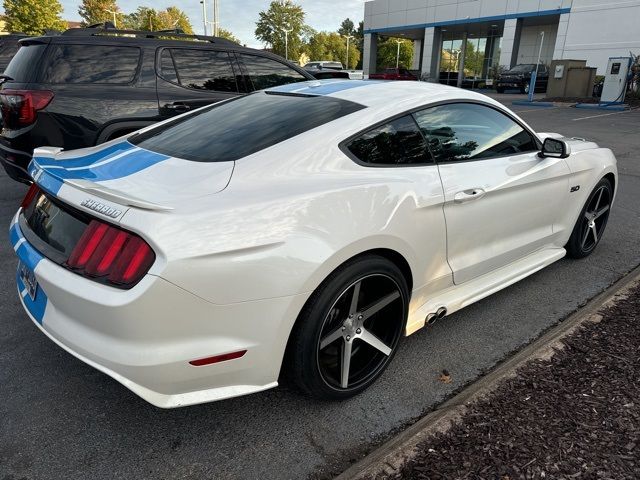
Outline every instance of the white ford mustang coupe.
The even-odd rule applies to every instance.
[[[387,367],[402,337],[511,284],[568,255],[576,259],[591,254],[603,235],[617,186],[616,160],[612,152],[591,142],[550,133],[537,133],[501,104],[485,96],[442,85],[413,82],[331,81],[290,84],[209,106],[95,147],[69,152],[50,147],[36,149],[30,169],[34,182],[11,224],[10,237],[19,258],[16,286],[27,313],[44,333],[68,352],[112,377],[157,407],[175,407],[237,396],[275,387],[281,375],[315,397],[338,399],[350,397],[371,385]]]

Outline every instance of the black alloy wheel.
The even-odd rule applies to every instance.
[[[366,256],[357,259],[330,276],[311,297],[302,313],[292,335],[289,358],[292,380],[305,392],[315,397],[330,399],[348,398],[364,390],[380,376],[391,360],[403,335],[406,323],[408,296],[406,281],[398,268],[387,259],[376,256]]]
[[[613,190],[608,179],[602,179],[596,186],[590,195],[578,219],[566,248],[569,255],[574,258],[582,258],[587,256],[593,252],[603,236],[609,217],[611,205],[613,198]]]

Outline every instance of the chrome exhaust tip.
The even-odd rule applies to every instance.
[[[439,319],[443,318],[447,313],[447,308],[445,307],[440,307],[436,312],[436,318]]]
[[[438,319],[437,313],[431,313],[426,316],[425,323],[428,325],[433,325]]]

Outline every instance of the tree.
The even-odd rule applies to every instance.
[[[338,34],[345,36],[349,35],[354,36],[356,32],[354,24],[349,18],[346,18],[341,24],[340,28],[338,30]]]
[[[4,0],[3,5],[5,13],[4,17],[6,24],[6,29],[12,32],[22,32],[31,35],[41,35],[47,30],[53,30],[62,31],[67,29],[67,23],[61,19],[62,6],[58,0]]]
[[[83,20],[82,24],[85,26],[100,23],[107,21],[113,21],[113,14],[108,11],[119,11],[115,0],[83,0],[78,10],[80,16]]]
[[[126,28],[130,29],[148,31],[158,30],[157,26],[158,24],[158,14],[156,10],[152,8],[139,6],[136,11],[126,16],[123,20],[123,24]]]
[[[344,64],[346,63],[346,38],[335,32],[318,32],[309,41],[307,48],[307,53],[311,60],[334,61],[339,61]],[[360,60],[360,53],[355,44],[350,41],[349,50],[349,64],[346,68],[354,68]]]
[[[380,70],[390,67],[395,67],[398,48],[398,44],[396,40],[400,40],[400,44],[399,67],[402,68],[410,69],[413,61],[413,42],[409,40],[390,37],[384,38],[379,37],[377,51],[377,69]]]
[[[285,42],[285,38],[288,37],[288,58],[298,59],[304,47],[302,37],[305,34],[304,12],[301,6],[295,4],[290,0],[283,0],[281,1],[272,1],[268,10],[259,13],[259,19],[256,23],[255,35],[257,39],[271,46],[273,52],[282,56],[286,56]],[[285,30],[289,32],[286,35]]]
[[[240,40],[230,31],[223,28],[219,28],[218,31],[218,36],[237,43],[242,44]]]
[[[193,29],[188,16],[180,9],[174,6],[169,6],[165,10],[161,11],[156,14],[156,19],[153,26],[155,30],[160,30],[181,29],[187,34],[193,34]]]

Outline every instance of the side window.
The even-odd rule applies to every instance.
[[[308,81],[305,77],[292,68],[275,60],[269,58],[246,54],[240,54],[248,75],[253,86],[253,90],[259,90],[295,82]]]
[[[65,83],[78,84],[90,84],[94,83],[126,85],[132,82],[136,75],[140,58],[140,51],[139,47],[95,45],[59,45],[51,45],[47,65],[41,77],[42,83],[59,84]]]
[[[170,49],[164,49],[161,54],[160,71],[160,76],[167,80],[175,83],[179,83],[173,59],[171,53]]]
[[[492,108],[483,105],[459,103],[432,107],[413,114],[428,143],[430,149],[436,161],[445,162],[481,159],[524,153],[538,150],[537,145],[532,136],[517,123],[504,114]]]
[[[236,77],[228,52],[209,50],[176,48],[170,49],[180,83],[184,87],[201,90],[237,93],[238,89]],[[164,57],[161,64],[164,69]]]
[[[412,117],[407,115],[366,132],[350,142],[347,147],[352,154],[364,163],[380,166],[409,165],[432,163],[425,141]]]

